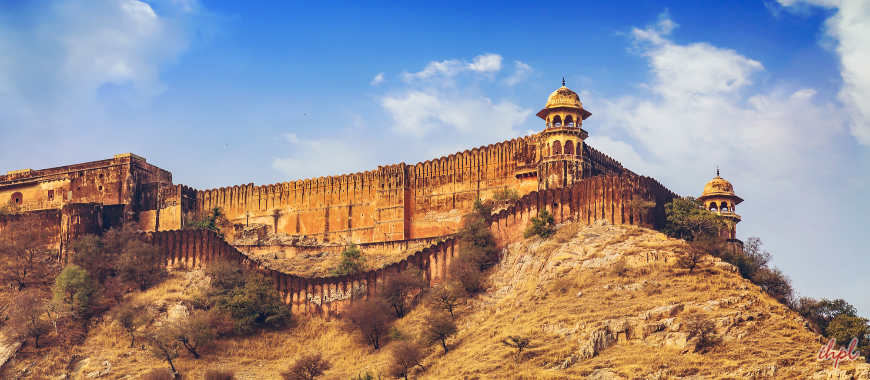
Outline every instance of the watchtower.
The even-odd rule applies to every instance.
[[[544,108],[536,114],[546,122],[546,129],[537,135],[538,163],[538,190],[570,186],[583,178],[585,173],[589,173],[589,165],[583,154],[584,140],[588,137],[588,133],[582,129],[582,122],[592,114],[584,109],[577,93],[564,86],[565,82],[563,77],[562,86],[550,95]]]
[[[707,210],[717,213],[732,222],[730,228],[720,231],[721,236],[729,240],[737,240],[736,235],[736,224],[740,222],[741,218],[735,211],[735,206],[744,200],[734,194],[733,185],[719,176],[719,171],[717,167],[717,176],[706,184],[703,193],[698,199],[704,206]]]

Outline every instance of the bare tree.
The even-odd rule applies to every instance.
[[[381,294],[394,310],[398,318],[404,316],[406,306],[407,306],[409,296],[416,290],[423,288],[424,284],[422,280],[407,271],[395,274],[389,277],[381,290]]]
[[[350,320],[355,329],[361,332],[367,342],[372,345],[376,349],[380,349],[380,342],[382,337],[387,334],[391,320],[390,311],[391,306],[380,297],[372,297],[355,303],[345,313],[346,318]]]
[[[45,305],[48,298],[45,294],[35,289],[29,289],[22,292],[16,297],[11,306],[9,324],[14,337],[20,339],[25,340],[28,338],[33,338],[35,347],[39,347],[39,339],[51,331],[51,324],[42,318],[45,311]]]
[[[113,315],[116,322],[130,335],[131,341],[130,347],[134,347],[136,330],[148,323],[149,319],[146,313],[142,310],[128,303],[117,306],[113,311]]]
[[[433,306],[445,310],[453,317],[455,317],[454,312],[461,303],[463,297],[466,295],[464,287],[460,284],[455,282],[451,282],[447,283],[443,283],[438,285],[431,291],[429,299]]]
[[[287,371],[282,373],[281,375],[284,380],[313,380],[317,377],[321,376],[332,367],[331,365],[327,360],[323,358],[321,353],[317,353],[307,354],[300,357],[291,365]]]
[[[530,339],[517,335],[513,335],[515,336],[510,336],[506,339],[502,340],[502,343],[507,346],[516,349],[517,363],[521,356],[522,351],[530,346]]]
[[[180,321],[173,327],[173,333],[186,349],[196,358],[200,358],[200,352],[205,349],[213,345],[217,337],[216,331],[211,324],[212,319],[208,312],[198,311],[187,318]]]
[[[388,371],[391,376],[405,378],[403,379],[408,380],[408,376],[414,368],[418,366],[423,370],[426,368],[421,364],[423,357],[423,352],[419,345],[406,341],[392,343],[391,352],[392,361],[389,367]]]
[[[147,339],[149,346],[149,350],[153,356],[162,361],[167,361],[173,373],[177,374],[178,372],[174,366],[173,360],[178,357],[178,339],[173,335],[169,329],[164,327],[159,330],[155,333],[148,336]]]
[[[426,339],[431,343],[439,342],[444,350],[445,354],[449,351],[446,345],[446,340],[457,333],[458,329],[454,321],[444,313],[432,313],[424,320],[424,329],[423,333]]]
[[[0,235],[0,280],[16,284],[19,290],[24,288],[30,279],[43,278],[53,278],[49,265],[57,261],[57,250],[53,248],[52,244],[54,236],[48,229],[42,228],[33,218],[26,218],[14,223],[10,223],[6,230]]]

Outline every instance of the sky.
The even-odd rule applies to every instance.
[[[400,162],[410,164],[541,131],[545,123],[534,115],[564,79],[593,115],[584,122],[588,143],[639,174],[653,177],[678,194],[698,196],[718,169],[745,201],[735,209],[743,218],[737,229],[739,239],[757,235],[802,296],[845,299],[870,318],[870,278],[868,274],[870,209],[870,0],[774,0],[715,2],[680,1],[526,2],[255,2],[175,0],[0,0],[0,172],[27,168],[38,169],[111,158],[113,154],[132,152],[173,173],[173,182],[204,189],[251,183],[258,185],[363,171]]]

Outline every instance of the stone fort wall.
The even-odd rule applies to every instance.
[[[256,270],[272,279],[281,297],[293,312],[319,316],[329,319],[336,317],[356,298],[370,294],[388,277],[412,265],[422,270],[430,286],[441,282],[449,276],[448,269],[451,261],[461,253],[461,246],[454,237],[448,237],[442,241],[418,251],[399,262],[380,269],[349,276],[305,278],[271,269],[265,263],[249,259],[246,255],[209,230],[174,230],[144,233],[143,239],[162,248],[166,265],[171,267],[200,268],[219,257],[234,261],[251,270]],[[613,224],[627,224],[660,229],[666,222],[664,206],[678,196],[651,178],[629,175],[602,175],[583,180],[571,187],[529,193],[487,220],[500,248],[522,240],[522,232],[542,207],[553,213],[558,223],[572,221],[590,224],[599,219],[604,219]],[[642,214],[632,213],[628,205],[635,195],[654,202],[656,206]]]
[[[184,187],[194,200],[196,212],[205,212],[219,206],[232,222],[237,225],[266,224],[274,232],[305,236],[329,243],[348,241],[360,243],[396,241],[448,235],[456,231],[461,216],[469,212],[476,198],[491,199],[495,191],[514,188],[522,196],[538,190],[538,179],[534,174],[541,154],[535,140],[537,135],[532,135],[457,153],[412,165],[402,163],[360,173],[325,177],[258,186],[252,184],[197,191]],[[578,140],[577,155],[582,155],[589,168],[588,177],[604,174],[633,174],[618,162]],[[167,215],[154,230],[180,228],[184,224],[163,223]],[[233,231],[228,229],[225,236],[233,236]]]

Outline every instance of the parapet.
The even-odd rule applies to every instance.
[[[122,158],[129,157],[133,159],[142,160],[140,161],[146,162],[145,158],[132,153],[123,153],[121,154],[116,154],[115,153],[114,158]]]
[[[24,173],[29,173],[33,171],[33,170],[29,168],[27,169],[23,169],[19,170],[9,171],[8,170],[7,175],[19,174]]]

